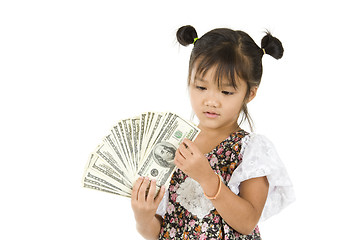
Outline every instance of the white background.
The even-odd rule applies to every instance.
[[[191,111],[188,99],[186,82],[188,61],[191,48],[180,47],[175,41],[175,31],[182,25],[191,24],[197,29],[199,36],[216,27],[226,27],[243,30],[250,34],[259,45],[266,28],[282,41],[285,49],[284,57],[278,61],[269,56],[264,57],[264,73],[258,96],[248,105],[258,133],[264,134],[273,141],[286,166],[295,186],[297,201],[279,214],[259,225],[264,239],[359,239],[360,191],[359,163],[360,108],[360,22],[358,1],[198,1],[98,1],[92,0],[32,1],[2,0],[0,4],[0,95],[1,112],[0,137],[1,156],[0,239],[141,239],[136,232],[129,199],[83,188],[80,183],[84,167],[90,153],[118,120],[136,115],[144,111],[173,111],[188,119]]]

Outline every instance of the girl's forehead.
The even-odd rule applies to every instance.
[[[193,68],[192,71],[190,82],[194,83],[197,82],[201,82],[207,84],[215,84],[219,87],[232,87],[236,89],[237,88],[245,81],[234,74],[233,77],[228,74],[224,72],[223,73],[218,71],[219,69],[215,66],[209,68],[202,71],[196,67]]]
[[[204,77],[197,75],[193,78],[194,83],[195,82],[198,82],[206,84],[212,84],[219,85],[223,87],[233,87],[232,81],[226,78],[219,78],[221,79],[214,78],[210,78]]]

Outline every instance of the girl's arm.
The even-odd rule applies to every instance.
[[[251,234],[260,219],[268,194],[268,182],[266,177],[260,177],[247,180],[241,183],[239,195],[234,194],[222,181],[220,184],[220,191],[215,200],[211,200],[214,206],[223,219],[235,230],[243,234]],[[186,138],[184,141],[185,144],[181,144],[176,153],[175,164],[184,172],[195,180],[202,186],[204,193],[208,196],[212,197],[216,195],[219,187],[219,179],[210,166],[208,161],[205,157],[199,150],[195,144]]]
[[[160,232],[162,220],[162,216],[156,215],[156,211],[164,195],[165,191],[164,185],[162,186],[157,196],[155,196],[156,192],[156,184],[155,180],[149,181],[149,179],[147,178],[140,177],[134,185],[132,192],[131,203],[135,218],[137,231],[146,239],[158,239]],[[148,194],[146,194],[149,183],[150,185]]]
[[[232,228],[241,233],[247,235],[252,233],[260,218],[267,198],[268,190],[268,181],[266,177],[260,177],[247,180],[241,183],[239,195],[234,194],[222,181],[221,184],[221,189],[215,200],[211,200],[215,208],[222,217]],[[218,190],[219,180],[214,171],[208,180],[200,183],[204,191],[207,196],[215,196]]]

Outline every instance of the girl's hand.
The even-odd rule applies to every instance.
[[[156,180],[149,180],[149,178],[140,177],[135,183],[133,187],[131,198],[131,204],[134,214],[136,222],[141,226],[147,226],[154,218],[158,207],[164,195],[165,191],[164,185],[161,187],[157,196],[156,195]],[[148,195],[147,192],[148,186],[149,188]]]
[[[210,166],[208,159],[204,155],[193,142],[188,139],[184,139],[179,147],[176,152],[174,162],[176,166],[193,179],[202,185],[202,183],[208,180],[210,176],[214,176],[214,172]]]

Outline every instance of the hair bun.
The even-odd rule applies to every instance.
[[[186,46],[190,44],[193,44],[194,40],[194,39],[198,37],[197,33],[194,27],[189,25],[185,25],[187,26],[181,26],[183,27],[179,28],[176,34],[177,38],[178,41],[181,45]]]
[[[267,31],[265,36],[262,38],[261,45],[262,48],[265,49],[265,52],[270,55],[276,59],[278,59],[282,58],[284,50],[282,44],[280,40],[272,36],[270,32]]]

